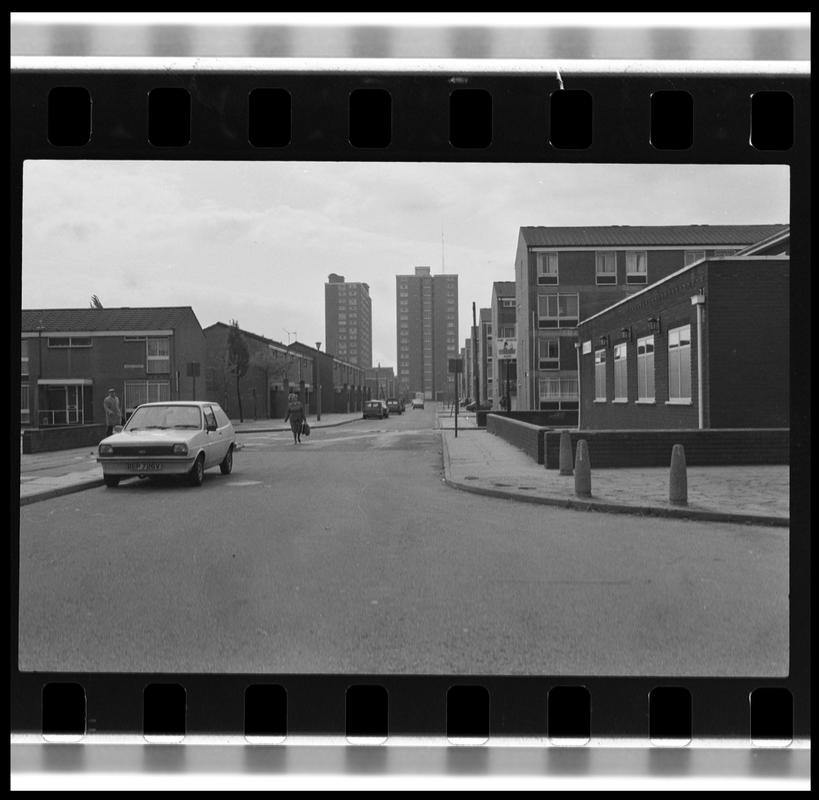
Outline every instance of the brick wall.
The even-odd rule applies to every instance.
[[[107,428],[106,424],[95,424],[43,429],[27,429],[22,432],[23,439],[22,446],[24,454],[72,449],[87,446],[96,446],[105,437]]]
[[[577,440],[585,439],[588,443],[591,468],[632,467],[669,467],[673,445],[683,444],[687,466],[758,464],[789,464],[789,429],[712,429],[707,430],[658,430],[570,431],[574,459]],[[559,469],[560,431],[546,431],[544,435],[544,457],[546,469]]]
[[[496,435],[525,452],[539,464],[544,463],[544,437],[545,427],[533,424],[499,414],[492,413],[487,415],[487,422],[486,427],[488,432]]]

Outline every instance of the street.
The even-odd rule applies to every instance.
[[[441,445],[434,403],[423,409],[316,431],[297,446],[288,432],[242,434],[231,476],[209,470],[201,487],[132,479],[113,489],[97,488],[20,508],[20,666],[21,670],[143,672],[477,674],[537,675],[783,676],[788,673],[788,532],[782,529],[579,512],[463,493],[443,485]]]

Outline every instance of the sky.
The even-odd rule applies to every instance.
[[[330,272],[370,286],[373,317],[373,365],[396,366],[396,274],[413,274],[415,265],[459,276],[459,342],[469,337],[473,300],[478,309],[489,306],[493,281],[514,281],[514,262],[520,226],[765,224],[789,222],[789,168],[776,165],[639,165],[272,162],[69,161],[26,161],[23,186],[22,308],[84,308],[96,294],[104,307],[191,306],[203,327],[236,319],[242,329],[285,343],[325,344],[324,287]]]

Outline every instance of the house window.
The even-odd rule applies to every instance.
[[[21,385],[20,406],[20,420],[21,424],[30,424],[30,388],[28,384]]]
[[[646,251],[626,251],[626,280],[627,284],[643,284],[647,283],[647,255]]]
[[[24,339],[21,343],[21,377],[29,377],[29,342]]]
[[[628,396],[627,387],[627,346],[624,342],[614,346],[613,351],[614,375],[614,401],[626,401]]]
[[[558,262],[558,253],[539,253],[537,257],[537,284],[542,285],[555,285],[559,283]]]
[[[539,378],[539,402],[541,409],[576,408],[578,399],[578,381],[576,376],[561,376]]]
[[[91,337],[82,337],[70,336],[68,337],[48,337],[48,348],[84,348],[93,346]]]
[[[539,339],[538,344],[538,369],[552,370],[559,369],[559,340],[556,336],[551,338]]]
[[[606,401],[607,397],[606,392],[606,353],[605,349],[600,349],[595,351],[594,359],[595,369],[595,401]]]
[[[668,337],[668,366],[669,388],[669,401],[691,401],[691,341],[690,324],[678,328],[669,330]]]
[[[613,251],[601,251],[595,253],[596,269],[596,284],[602,285],[617,284],[616,265],[616,253]]]
[[[138,405],[148,402],[165,402],[170,400],[170,383],[166,381],[126,381],[124,385],[124,405],[126,414],[130,414]]]
[[[501,303],[502,307],[507,308],[516,308],[516,302],[515,298],[502,298]]]
[[[572,327],[578,324],[578,294],[549,294],[538,296],[538,313],[539,319],[538,324],[541,328],[564,327]]]
[[[637,339],[637,365],[638,387],[638,401],[644,401],[649,402],[654,401],[655,397],[654,362],[654,335]]]
[[[685,251],[684,256],[684,265],[687,266],[697,261],[699,261],[705,258],[705,250],[691,250],[689,251]]]
[[[148,338],[146,343],[147,351],[147,358],[146,373],[170,373],[169,337],[158,337],[156,338]]]

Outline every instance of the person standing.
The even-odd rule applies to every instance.
[[[285,418],[285,423],[289,420],[294,439],[294,444],[300,443],[300,439],[302,428],[305,418],[304,405],[296,393],[290,393],[288,396],[288,409]]]
[[[103,402],[107,427],[106,432],[106,436],[112,435],[114,426],[122,424],[122,415],[119,401],[114,388],[110,388]]]

